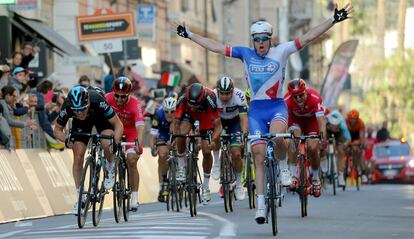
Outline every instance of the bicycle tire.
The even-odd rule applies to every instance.
[[[278,231],[277,226],[277,215],[275,202],[276,198],[275,181],[274,161],[270,161],[270,167],[267,169],[269,170],[268,175],[269,179],[268,177],[269,192],[268,199],[270,203],[268,204],[270,207],[271,220],[273,236],[274,235],[275,237]]]
[[[85,161],[85,164],[83,168],[81,178],[78,198],[77,221],[78,226],[79,228],[83,228],[85,224],[86,221],[91,200],[91,196],[92,182],[95,159],[91,156],[88,156]],[[87,183],[87,188],[85,191],[85,183]],[[86,181],[87,176],[89,179]],[[82,196],[85,194],[87,196]],[[85,199],[84,203],[83,199]]]
[[[245,161],[246,179],[246,186],[249,200],[248,201],[250,210],[254,208],[254,195],[252,182],[252,178],[250,160],[249,155],[245,155],[245,157],[247,157]]]
[[[96,164],[95,177],[95,181],[96,183],[94,192],[96,192],[94,197],[95,199],[93,202],[92,213],[93,225],[96,227],[99,223],[101,218],[104,201],[106,191],[104,187],[104,179],[101,180],[101,174],[100,176],[101,170],[102,168],[100,164]]]
[[[349,176],[349,161],[350,161],[348,157],[346,159],[344,172],[343,176],[344,174],[344,181],[345,183],[343,187],[343,191],[345,191],[346,190],[347,180]]]
[[[188,186],[188,198],[189,202],[190,212],[191,217],[197,216],[196,215],[196,205],[197,201],[196,184],[196,173],[194,167],[196,167],[192,164],[194,164],[192,156],[191,155],[188,161],[189,163],[188,168],[189,170],[188,175],[189,179]]]
[[[122,198],[122,205],[123,217],[125,222],[129,221],[129,214],[131,210],[131,188],[129,180],[129,172],[125,159],[123,159],[122,168],[121,166],[122,178],[122,182],[121,182],[124,186],[123,185]]]
[[[335,159],[333,154],[329,154],[330,168],[330,177],[333,189],[333,194],[335,197],[336,193],[336,177],[337,179],[335,168],[335,161],[334,161]]]
[[[357,191],[360,191],[360,182],[359,178],[360,180],[359,176],[360,178],[359,174],[360,175],[358,170],[358,166],[355,162],[353,163],[354,167],[353,165],[354,170],[355,174],[354,172],[355,179],[355,183]]]
[[[223,150],[220,155],[220,164],[221,164],[220,168],[221,174],[221,186],[223,190],[224,197],[223,198],[225,212],[228,213],[229,211],[229,199],[230,201],[229,194],[229,189],[228,178],[227,165],[226,154]]]
[[[121,172],[119,172],[120,166],[119,164],[121,163],[120,160],[117,160],[118,163],[115,164],[115,183],[113,187],[113,206],[114,216],[116,223],[119,223],[120,221],[120,216],[122,205],[122,191]]]
[[[300,155],[299,159],[300,165],[300,181],[299,192],[301,204],[301,216],[304,217],[306,216],[306,202],[307,198],[306,187],[307,187],[306,182],[307,178],[306,180],[305,163],[305,157],[304,155]]]

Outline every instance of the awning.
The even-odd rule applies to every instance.
[[[14,16],[12,20],[12,23],[22,30],[30,35],[34,35],[39,37],[45,40],[48,44],[52,46],[61,52],[65,53],[70,56],[84,56],[85,54],[79,49],[68,41],[58,33],[48,26],[40,21],[32,19],[26,18],[14,12]]]

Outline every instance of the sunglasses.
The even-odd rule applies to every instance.
[[[85,106],[81,108],[70,108],[72,109],[74,113],[83,112],[88,108],[88,104],[87,106]]]
[[[128,97],[128,94],[124,95],[118,94],[114,94],[115,98],[117,98],[124,99]]]
[[[174,111],[168,111],[164,110],[164,113],[167,114],[174,114],[176,112]]]
[[[253,38],[253,41],[256,42],[263,42],[271,39],[271,37],[269,36],[257,36]]]
[[[222,95],[229,95],[233,93],[231,91],[227,92],[223,92],[219,91],[219,94]]]
[[[304,98],[305,94],[303,93],[301,94],[294,95],[292,96],[296,99],[300,99]]]

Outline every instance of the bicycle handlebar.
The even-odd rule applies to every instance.
[[[105,139],[114,140],[114,135],[108,135],[93,133],[74,132],[70,132],[71,136],[85,136],[89,138],[101,139]]]
[[[270,133],[265,133],[267,134],[261,134],[249,135],[247,138],[251,140],[252,139],[265,139],[270,140],[274,138],[286,138],[284,139],[290,138],[294,138],[293,133],[278,133],[274,134]]]

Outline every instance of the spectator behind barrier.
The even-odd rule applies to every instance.
[[[3,116],[7,121],[10,127],[13,128],[22,128],[29,127],[33,129],[34,129],[38,128],[34,120],[28,119],[26,121],[22,121],[13,119],[13,107],[14,109],[17,101],[18,94],[15,87],[10,86],[6,86],[1,89],[1,92],[3,97],[4,98],[0,99],[0,104],[3,110]],[[16,139],[20,138],[14,133],[13,133],[12,141],[11,143],[11,147],[16,147]]]
[[[30,62],[31,61],[32,61],[37,53],[40,52],[40,48],[36,46],[32,46],[34,45],[30,42],[26,42],[23,44],[22,55],[22,59],[21,66],[25,68],[27,68]]]

